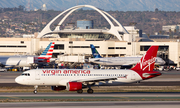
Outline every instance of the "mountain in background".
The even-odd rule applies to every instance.
[[[92,5],[98,8],[102,9],[106,11],[110,11],[110,10],[114,11],[118,10],[119,11],[154,11],[156,7],[157,8],[160,10],[165,11],[180,11],[180,0],[0,0],[0,6],[1,8],[5,8],[10,7],[10,8],[15,7],[19,7],[17,6],[22,5],[31,10],[36,8],[37,9],[41,9],[43,4],[46,4],[48,10],[52,9],[55,10],[64,10],[77,5]]]

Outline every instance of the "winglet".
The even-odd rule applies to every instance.
[[[155,59],[157,55],[157,53],[159,46],[151,46],[146,53],[140,60],[131,70],[142,71],[153,71],[155,62]]]
[[[94,58],[102,58],[98,52],[93,44],[90,44],[91,49],[93,57]]]

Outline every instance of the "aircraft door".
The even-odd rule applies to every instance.
[[[37,71],[36,69],[35,76],[35,80],[40,80],[40,71]]]

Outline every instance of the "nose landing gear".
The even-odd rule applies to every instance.
[[[33,93],[36,94],[37,94],[37,90],[38,86],[36,85],[35,84]]]

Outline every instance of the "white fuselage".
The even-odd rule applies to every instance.
[[[139,74],[132,70],[90,70],[68,69],[39,69],[35,70],[30,70],[23,73],[23,75],[17,77],[15,80],[17,83],[25,85],[41,85],[60,86],[67,86],[65,85],[69,82],[93,82],[93,80],[108,79],[113,78],[117,78],[116,80],[106,81],[100,81],[95,85],[117,85],[125,83],[130,83],[135,82],[143,80],[142,79]]]
[[[36,64],[44,64],[48,62],[39,62],[38,56],[30,55],[27,56],[0,56],[0,65],[4,65],[6,67],[29,67],[33,64],[35,63]],[[51,58],[50,61],[51,62],[56,60]],[[44,58],[43,60],[45,60]]]
[[[106,58],[91,58],[90,57],[89,62],[91,62],[102,65],[107,66],[123,66],[134,65],[140,61],[141,57],[106,57],[108,58],[104,57]],[[165,63],[166,62],[162,59],[158,57],[156,57],[155,64],[158,65],[164,65]]]
[[[4,65],[6,67],[14,67],[12,66],[17,67],[31,66],[28,60],[28,56],[0,56],[0,64]]]

